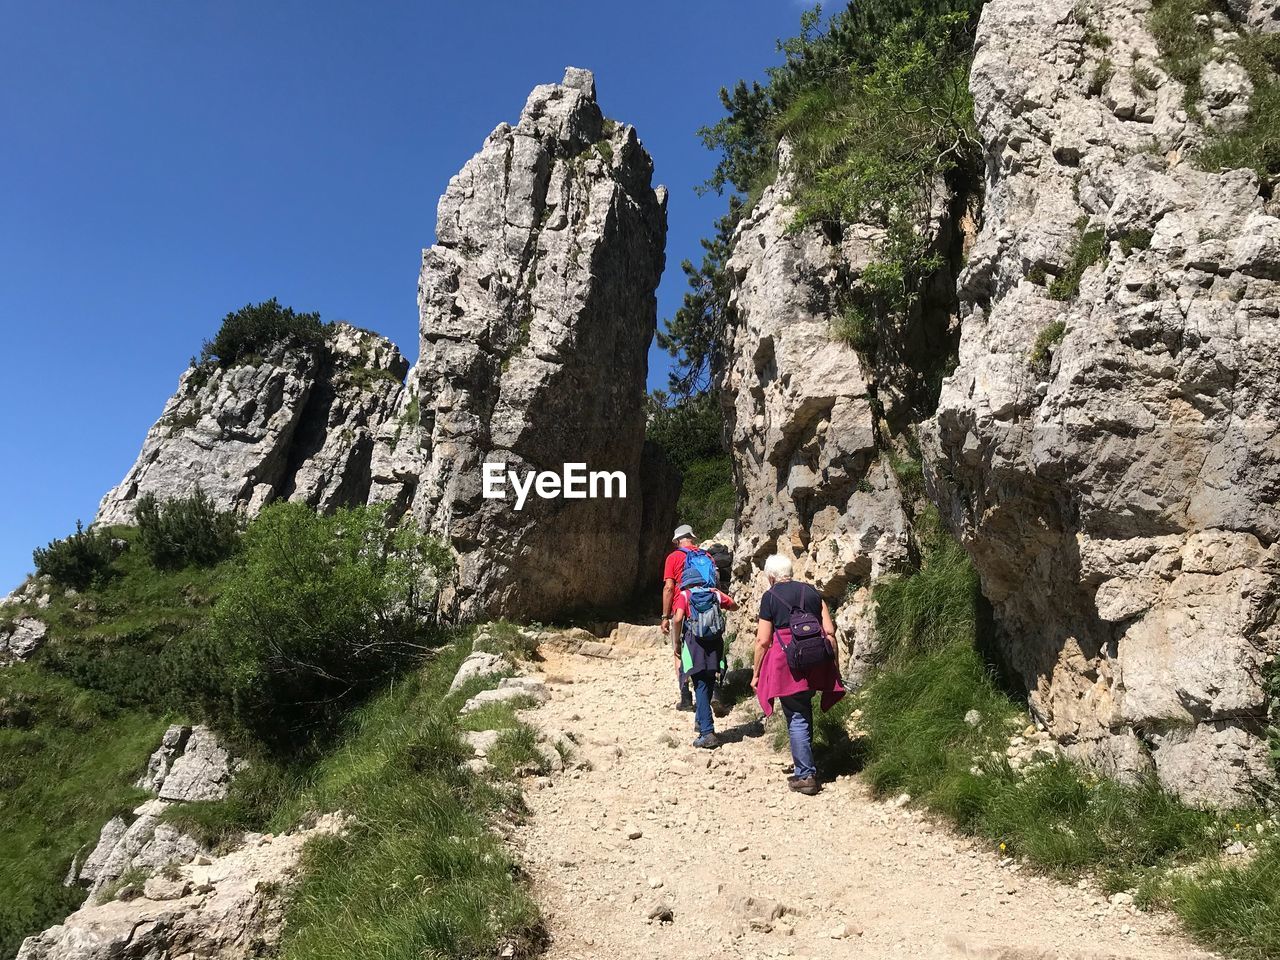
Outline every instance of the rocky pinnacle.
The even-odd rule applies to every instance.
[[[570,67],[561,83],[536,86],[515,125],[501,124],[453,179],[439,203],[435,245],[424,251],[420,283],[421,358],[418,370],[424,471],[413,510],[425,525],[454,544],[459,565],[456,583],[446,594],[445,607],[466,618],[490,611],[513,617],[541,617],[588,606],[605,607],[628,596],[635,580],[642,519],[641,464],[647,353],[656,325],[656,287],[664,265],[666,190],[651,186],[652,162],[632,127],[602,116],[591,72]],[[582,462],[591,470],[621,471],[628,479],[627,498],[568,500],[531,497],[519,512],[506,500],[482,497],[482,463],[502,463],[514,470],[560,470],[564,463]]]

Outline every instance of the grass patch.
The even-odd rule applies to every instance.
[[[373,955],[387,960],[495,956],[508,946],[512,957],[529,956],[543,939],[539,913],[497,837],[486,826],[486,818],[510,810],[510,795],[458,769],[469,753],[459,736],[456,712],[466,691],[444,696],[453,674],[470,647],[464,642],[446,648],[428,664],[351,715],[342,742],[308,774],[309,785],[277,811],[273,825],[282,829],[306,809],[349,811],[356,821],[347,836],[327,839],[307,847],[302,883],[289,911],[281,957],[365,960]],[[522,751],[526,734],[504,734],[512,760]]]
[[[483,626],[474,644],[474,650],[504,655],[521,660],[532,660],[537,658],[538,642],[536,637],[525,634],[517,624],[501,618]]]
[[[1061,320],[1056,320],[1049,324],[1039,332],[1033,344],[1029,358],[1032,368],[1043,375],[1048,373],[1053,348],[1064,339],[1066,331],[1066,322]]]
[[[855,305],[849,305],[833,319],[831,331],[833,339],[846,344],[862,354],[873,355],[877,344],[877,334],[875,320]]]
[[[102,825],[111,817],[131,809],[146,797],[133,786],[167,726],[165,720],[145,710],[121,708],[102,695],[27,663],[4,668],[0,703],[9,706],[0,722],[0,956],[12,957],[23,938],[60,921],[83,902],[84,890],[61,886],[73,858],[92,849]]]
[[[221,585],[222,569],[193,567],[174,571],[157,571],[136,545],[115,556],[97,583],[73,597],[53,588],[48,608],[34,612],[49,625],[47,639],[28,662],[3,668],[0,692],[0,957],[13,956],[23,938],[63,919],[83,901],[83,890],[61,886],[73,858],[90,851],[104,822],[137,806],[147,795],[133,786],[179,705],[175,692],[179,670],[177,643],[199,626]],[[134,543],[137,531],[115,526],[104,535]]]
[[[496,744],[488,751],[487,758],[497,772],[508,779],[523,771],[545,773],[547,768],[546,758],[538,748],[536,731],[528,725],[517,723],[515,726],[502,730]]]
[[[537,701],[531,696],[527,697],[522,696],[505,701],[488,703],[460,717],[460,728],[465,731],[506,730],[515,729],[521,725],[517,715],[517,711],[531,708],[537,705]]]
[[[1078,295],[1080,282],[1085,271],[1103,259],[1105,248],[1105,235],[1102,229],[1087,230],[1087,217],[1077,222],[1077,228],[1080,232],[1071,250],[1067,266],[1049,285],[1048,296],[1052,299],[1063,301],[1071,300]]]
[[[1273,840],[1261,848],[1255,859],[1243,866],[1214,864],[1196,872],[1193,876],[1175,879],[1165,884],[1154,896],[1155,902],[1177,913],[1188,928],[1201,940],[1241,960],[1268,960],[1280,955],[1280,846]]]

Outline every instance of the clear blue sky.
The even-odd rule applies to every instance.
[[[670,192],[668,266],[659,294],[660,318],[671,315],[684,291],[679,261],[700,256],[698,241],[723,208],[724,199],[693,193],[714,162],[694,132],[720,115],[716,91],[777,61],[774,39],[795,33],[803,4],[793,0],[652,0],[633,2],[252,2],[0,1],[0,325],[0,431],[5,461],[0,473],[0,595],[18,583],[30,567],[30,550],[92,518],[101,495],[124,475],[184,367],[229,309],[267,298],[357,323],[392,337],[412,361],[417,353],[416,281],[421,248],[432,243],[436,201],[448,180],[501,120],[513,121],[534,84],[559,80],[566,64],[592,68],[604,112],[636,126]],[[651,385],[665,383],[665,357],[651,355]]]

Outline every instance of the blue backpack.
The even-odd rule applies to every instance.
[[[685,561],[679,586],[682,591],[696,587],[716,587],[718,583],[717,569],[714,560],[707,552],[697,548],[688,548],[680,547],[681,551],[685,554]]]
[[[725,628],[725,618],[722,610],[718,593],[714,588],[704,587],[696,587],[683,592],[690,611],[686,619],[686,629],[689,635],[701,641],[716,641],[722,636]]]

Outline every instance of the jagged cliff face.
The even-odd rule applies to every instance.
[[[794,559],[797,578],[811,581],[834,607],[845,645],[846,674],[860,676],[873,653],[868,610],[872,583],[908,560],[909,525],[897,479],[879,449],[874,373],[851,347],[832,340],[831,322],[837,310],[836,291],[848,288],[873,256],[880,237],[872,228],[850,229],[838,243],[816,228],[795,229],[783,146],[783,172],[739,226],[728,267],[736,281],[731,303],[736,317],[729,353],[731,361],[721,381],[741,508],[736,531],[733,591],[742,606],[737,618],[739,636],[753,637],[760,597],[768,585],[760,571],[767,556],[779,552]]]
[[[132,523],[136,499],[151,492],[162,500],[191,495],[199,485],[219,507],[253,514],[275,499],[299,501],[323,510],[367,502],[374,486],[374,439],[387,443],[385,427],[401,407],[407,363],[389,340],[340,322],[331,329],[327,352],[300,348],[277,350],[260,362],[222,368],[212,363],[189,369],[144,442],[139,458],[121,483],[103,498],[96,520],[97,524]],[[377,486],[393,486],[396,482],[389,466]],[[383,498],[393,502],[402,497],[398,489]]]
[[[1266,751],[1264,670],[1277,651],[1275,623],[1280,477],[1280,284],[1280,223],[1266,206],[1252,171],[1201,172],[1181,158],[1202,132],[1181,107],[1183,88],[1160,71],[1142,0],[1097,6],[1092,27],[1109,35],[1115,75],[1094,95],[1100,52],[1089,47],[1071,0],[990,0],[982,15],[971,82],[987,162],[984,221],[959,287],[963,314],[960,366],[947,381],[925,446],[933,491],[973,558],[998,620],[1002,649],[1031,692],[1031,706],[1057,736],[1109,771],[1133,775],[1153,768],[1164,783],[1191,800],[1230,803],[1273,778]],[[1105,233],[1105,258],[1085,271],[1074,300],[1057,301],[1027,275],[1063,273],[1078,242],[1080,217]],[[1243,109],[1239,68],[1229,64],[1206,67],[1205,123],[1227,123]],[[1061,320],[1066,333],[1042,365],[1031,360],[1036,337]],[[1163,79],[1153,92],[1131,81],[1135,65]],[[1254,4],[1250,18],[1274,29],[1273,11]]]
[[[602,608],[625,599],[635,582],[643,509],[640,494],[647,350],[656,326],[655,290],[664,264],[665,190],[651,186],[652,163],[632,128],[603,118],[590,72],[570,68],[562,83],[535,87],[515,127],[502,123],[450,184],[439,205],[435,246],[424,252],[419,291],[422,339],[419,370],[423,471],[414,509],[426,526],[452,541],[459,560],[458,579],[443,604],[461,616],[547,617],[589,604]],[[621,471],[627,476],[627,499],[545,500],[533,494],[518,513],[511,499],[484,499],[481,467],[485,462],[504,463],[510,471],[559,470],[566,462],[584,462],[590,470]]]

